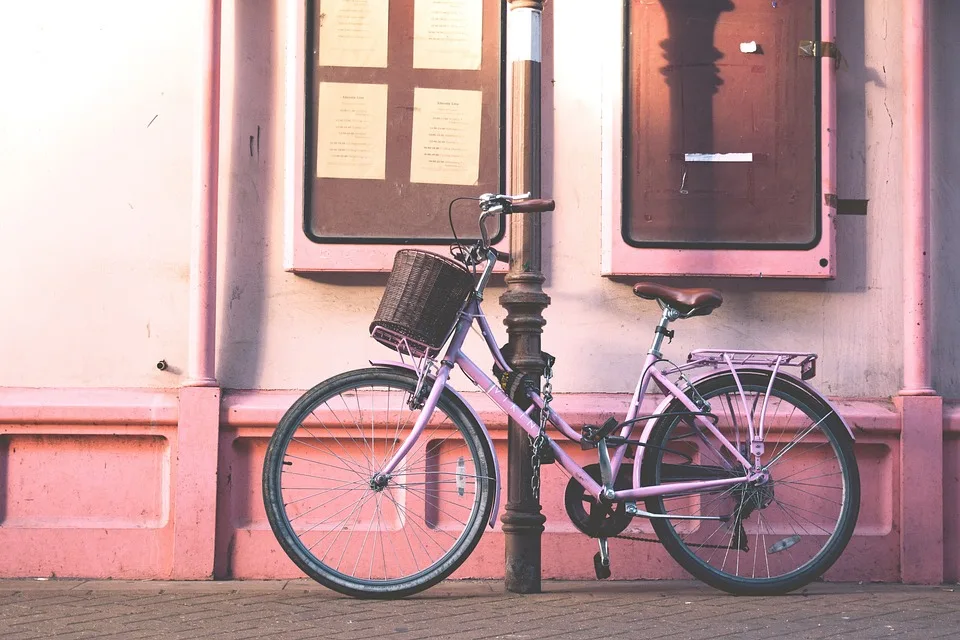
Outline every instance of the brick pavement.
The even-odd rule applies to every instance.
[[[0,638],[12,640],[94,638],[168,639],[205,638],[240,639],[357,638],[535,638],[580,639],[604,637],[646,637],[694,640],[705,638],[910,638],[960,638],[960,588],[952,586],[923,586],[817,583],[799,593],[773,598],[733,597],[692,582],[545,582],[543,594],[523,596],[504,592],[501,582],[449,581],[417,596],[397,601],[363,601],[346,598],[308,581],[224,582],[177,582],[0,580]]]

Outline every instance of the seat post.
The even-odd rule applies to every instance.
[[[660,349],[665,336],[673,337],[667,328],[670,322],[679,318],[679,312],[671,307],[660,302],[663,312],[660,321],[655,329],[655,335],[650,349],[648,353],[658,358],[662,356]]]

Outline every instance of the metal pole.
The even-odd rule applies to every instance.
[[[904,307],[904,366],[902,395],[933,395],[930,361],[930,318],[929,289],[930,285],[929,140],[927,108],[926,16],[927,0],[905,0],[903,4],[904,19],[903,56],[904,115],[903,120],[904,147],[903,152],[904,180],[903,235]]]
[[[541,27],[542,1],[509,0],[508,29],[508,51],[512,80],[511,114],[512,118],[511,193],[530,193],[533,198],[540,197],[540,133]],[[508,312],[505,321],[513,353],[511,367],[538,376],[542,373],[540,336],[545,322],[541,313],[551,300],[542,290],[544,277],[541,271],[541,213],[515,215],[510,218],[510,267],[506,278],[507,290],[499,300]],[[508,457],[508,499],[502,519],[505,536],[505,585],[507,590],[518,593],[539,593],[541,589],[541,536],[545,519],[531,487],[531,447],[527,434],[511,419],[509,426]]]
[[[200,124],[195,157],[193,211],[193,228],[191,252],[188,336],[188,356],[183,386],[217,386],[215,363],[216,321],[217,243],[221,44],[221,0],[208,0],[204,10],[203,34],[204,42],[200,64],[201,79],[197,99],[197,120]]]

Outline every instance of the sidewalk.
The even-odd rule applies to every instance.
[[[501,582],[448,581],[418,596],[396,601],[364,601],[345,598],[310,581],[178,582],[0,580],[0,637],[6,640],[94,638],[248,638],[293,640],[299,638],[543,638],[586,639],[612,637],[696,639],[707,638],[765,639],[780,638],[944,638],[960,636],[960,587],[817,583],[799,593],[773,598],[732,597],[694,582],[545,582],[543,594],[523,596],[505,592]]]

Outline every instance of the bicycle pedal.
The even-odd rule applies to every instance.
[[[597,448],[597,440],[595,439],[596,433],[599,429],[599,426],[587,424],[583,426],[581,430],[581,436],[580,445],[582,450],[587,450]]]
[[[597,552],[593,558],[596,576],[598,580],[608,579],[611,575],[611,571],[608,557],[605,564],[600,552]]]

